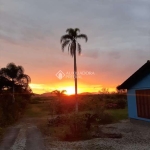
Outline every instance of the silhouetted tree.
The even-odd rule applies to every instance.
[[[17,66],[13,63],[11,63],[7,65],[6,68],[1,68],[0,71],[0,126],[4,126],[9,124],[17,120],[21,115],[24,111],[32,95],[32,91],[29,86],[30,78],[28,75],[24,74],[24,70],[22,66]]]
[[[24,73],[24,68],[21,66],[17,66],[13,63],[9,63],[6,67],[7,68],[1,68],[0,71],[0,90],[5,90],[3,89],[7,90],[11,89],[12,90],[12,94],[13,102],[15,101],[15,95],[14,97],[15,92],[15,88],[17,88],[23,90],[24,90],[24,92],[29,90],[29,86],[27,85],[29,84],[31,80],[29,76],[25,74]]]
[[[64,96],[67,91],[66,90],[58,91],[60,90],[55,90],[50,93],[57,95],[56,96],[58,97],[58,101],[60,101],[62,96]]]
[[[11,84],[9,80],[6,78],[0,75],[0,93],[1,93],[3,89],[4,91],[4,88],[8,88]]]
[[[65,95],[66,91],[67,90],[58,91],[60,90],[55,90],[51,92],[51,93],[56,95],[57,99],[52,99],[54,100],[50,102],[53,102],[51,103],[52,107],[53,115],[56,113],[61,113],[62,111],[62,104],[61,106],[62,102],[62,97]]]
[[[60,41],[62,45],[62,49],[64,52],[64,49],[67,45],[68,47],[68,51],[73,58],[74,56],[74,73],[75,87],[75,91],[76,103],[76,107],[75,108],[77,113],[78,111],[78,107],[77,92],[77,71],[76,56],[76,52],[77,50],[80,55],[81,53],[81,46],[77,41],[77,39],[83,38],[87,43],[88,38],[87,35],[83,34],[79,34],[80,30],[78,28],[72,29],[74,28],[70,28],[66,30],[66,33],[68,33],[62,36]]]

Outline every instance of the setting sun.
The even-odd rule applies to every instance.
[[[74,87],[67,87],[64,89],[68,92],[66,92],[67,95],[71,95],[75,93]]]

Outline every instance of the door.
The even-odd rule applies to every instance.
[[[137,113],[138,117],[150,119],[150,89],[145,89],[147,90],[136,90],[136,99],[137,109]]]

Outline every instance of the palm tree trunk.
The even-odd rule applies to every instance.
[[[14,83],[13,86],[13,104],[15,101],[15,95],[14,97],[15,90]]]
[[[78,105],[77,92],[77,70],[76,57],[76,43],[77,42],[73,41],[75,46],[74,49],[75,47],[74,54],[74,74],[75,88],[75,99],[76,103],[75,108],[75,112],[78,113]]]
[[[12,103],[16,102],[15,101],[15,82],[13,78],[12,80]]]

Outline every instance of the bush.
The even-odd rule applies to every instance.
[[[57,116],[57,117],[50,119],[48,119],[48,126],[60,126],[65,124],[68,123],[69,119],[67,116]]]
[[[83,140],[92,139],[91,132],[93,129],[93,125],[104,124],[108,124],[113,122],[113,118],[110,114],[106,113],[98,114],[92,114],[88,113],[86,114],[76,114],[72,115],[69,117],[65,116],[61,117],[59,116],[50,120],[49,119],[48,125],[52,127],[58,127],[59,129],[60,125],[62,128],[64,125],[66,130],[59,136],[60,140],[71,141]]]
[[[99,125],[100,124],[108,124],[112,123],[114,119],[112,115],[108,113],[104,112],[100,113],[102,114],[88,114],[89,118],[88,116],[88,119],[86,119],[86,128],[90,130],[90,126],[93,124]]]
[[[85,135],[86,137],[86,127],[85,122],[83,116],[79,115],[75,115],[77,114],[74,115],[70,117],[68,125],[69,125],[70,133],[66,133],[65,138],[67,140],[77,140],[82,139]]]
[[[57,137],[61,140],[66,141],[76,141],[86,139],[90,139],[91,136],[90,135],[86,126],[86,120],[85,115],[80,115],[74,114],[70,116],[59,116],[55,118],[49,120],[48,122],[48,126],[50,126],[50,128],[55,128],[55,130],[57,130]],[[60,130],[62,131],[58,131],[58,130]],[[57,126],[57,129],[56,128]],[[60,128],[61,126],[61,129]]]
[[[127,105],[127,101],[123,99],[118,99],[117,101],[117,105],[119,109],[124,109],[126,106]]]
[[[105,102],[106,106],[105,104],[106,107],[104,108],[109,109],[124,109],[126,107],[127,103],[128,102],[124,99],[118,99],[114,98],[116,99],[106,99]]]
[[[0,141],[2,137],[4,133],[4,131],[5,129],[0,127]]]
[[[31,105],[32,104],[39,104],[41,99],[37,97],[33,98],[30,100]]]
[[[109,124],[113,122],[113,116],[111,114],[107,113],[103,113],[100,117],[99,115],[99,123],[102,124]]]

